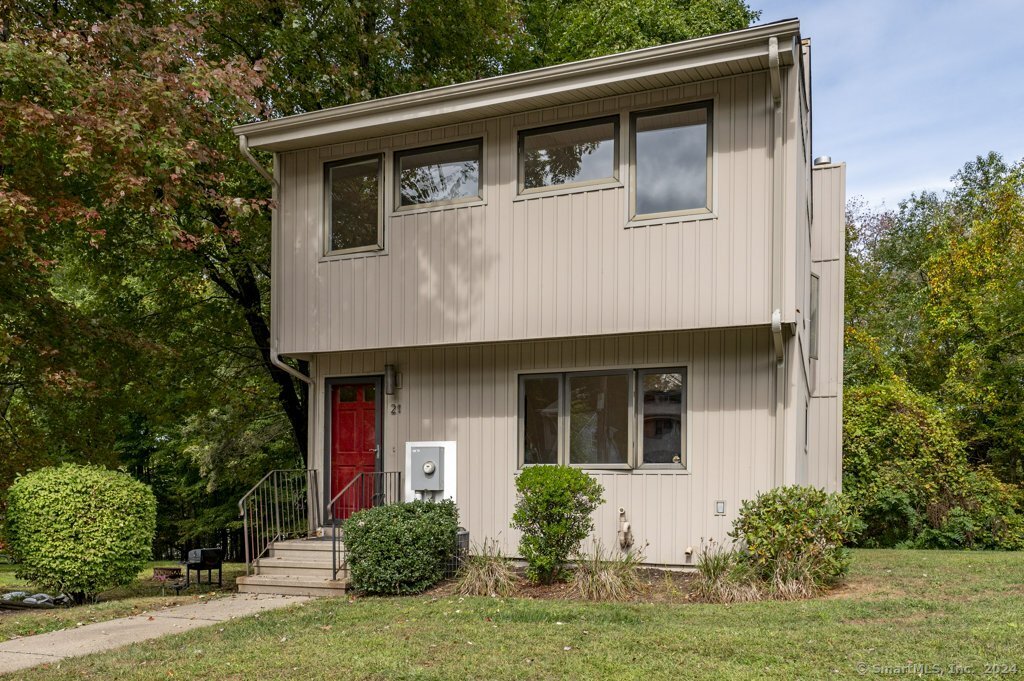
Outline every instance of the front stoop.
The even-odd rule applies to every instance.
[[[236,582],[240,593],[319,596],[343,596],[348,586],[347,570],[340,572],[337,580],[332,579],[332,542],[326,538],[281,541],[272,544],[267,556],[260,559],[254,566],[254,574],[238,578]]]

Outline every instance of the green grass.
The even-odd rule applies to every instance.
[[[595,604],[567,601],[442,597],[329,599],[187,633],[26,673],[28,679],[78,678],[147,679],[157,678],[262,679],[293,678],[316,679],[658,679],[663,678],[752,679],[845,678],[858,676],[858,665],[939,664],[973,665],[980,676],[985,664],[1014,665],[1024,675],[1024,553],[856,551],[851,577],[840,591],[816,600],[728,605],[662,604]]]
[[[0,641],[20,636],[27,636],[140,613],[174,605],[189,603],[214,597],[221,593],[216,586],[193,587],[177,596],[169,586],[162,586],[151,579],[153,566],[176,566],[177,562],[151,562],[134,583],[102,593],[96,603],[69,608],[61,608],[50,610],[0,610]],[[7,563],[0,563],[0,593],[19,590],[33,592],[39,591],[28,583],[15,577],[16,566]],[[244,564],[226,564],[224,572],[224,592],[233,591],[235,577],[244,573]]]

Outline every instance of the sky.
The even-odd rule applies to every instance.
[[[1024,1],[1012,0],[749,0],[749,4],[762,12],[758,24],[798,17],[803,37],[811,38],[813,153],[847,163],[847,198],[861,196],[872,206],[894,207],[913,192],[949,188],[951,176],[967,162],[990,151],[1000,152],[1007,161],[1024,159],[1024,29],[1021,24]]]

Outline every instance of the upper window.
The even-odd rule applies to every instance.
[[[820,279],[818,275],[812,274],[810,279],[809,304],[809,329],[808,333],[809,355],[810,358],[817,359],[819,354],[819,316],[820,294]]]
[[[711,185],[710,180],[711,154],[711,102],[636,113],[631,115],[632,157],[633,166],[631,191],[632,213],[634,219],[672,214],[706,212],[710,210]]]
[[[618,118],[579,122],[519,132],[519,192],[559,186],[583,184],[604,180],[615,180],[618,175],[617,138]]]
[[[686,369],[674,368],[525,375],[520,378],[520,439],[523,464],[565,464],[589,468],[628,468],[636,466],[686,469]]]
[[[382,172],[382,160],[379,156],[331,162],[325,165],[325,207],[326,219],[325,250],[327,254],[378,250],[383,247],[381,196]]]
[[[446,203],[476,200],[482,199],[482,140],[478,139],[395,153],[396,195],[396,204],[399,209],[427,204]]]

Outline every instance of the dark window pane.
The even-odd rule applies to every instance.
[[[478,197],[481,197],[480,176],[481,141],[463,145],[439,148],[398,155],[398,181],[401,206],[405,206]]]
[[[625,374],[592,376],[569,376],[568,381],[569,400],[570,464],[627,464],[628,442],[628,427],[630,415],[629,394],[629,377]]]
[[[698,108],[678,111],[638,116],[635,122],[635,160],[636,170],[634,178],[635,210],[638,215],[706,208],[708,204],[708,162],[708,108]]]
[[[375,384],[369,384],[364,387],[364,401],[369,402],[374,402],[376,399],[376,388]]]
[[[365,159],[360,161],[331,166],[328,171],[328,183],[330,194],[330,251],[378,246],[379,202],[379,159]]]
[[[524,407],[524,464],[557,464],[558,458],[559,377],[539,377],[523,379]]]
[[[615,158],[615,126],[612,121],[569,128],[524,133],[522,146],[523,160],[523,188],[527,189],[616,177]]]
[[[684,436],[685,400],[684,373],[680,372],[651,373],[641,373],[641,407],[643,463],[676,463],[685,466]]]
[[[812,275],[810,282],[810,301],[809,320],[810,324],[809,333],[809,356],[813,358],[818,358],[819,352],[819,316],[820,294],[820,278]]]
[[[337,396],[337,401],[346,403],[358,401],[358,391],[356,385],[347,384],[339,386],[335,389]]]

